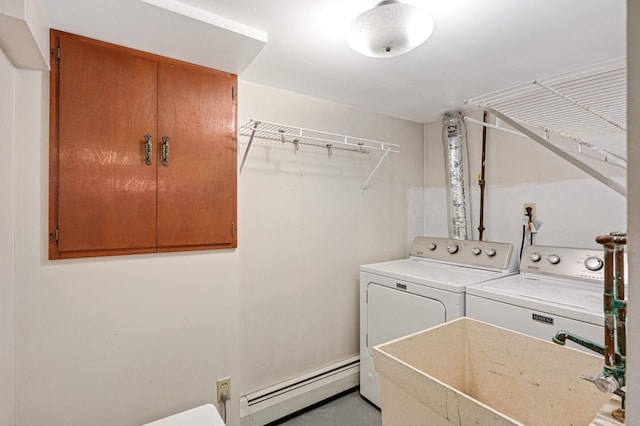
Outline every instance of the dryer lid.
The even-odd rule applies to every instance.
[[[361,271],[379,275],[447,291],[459,293],[464,293],[466,286],[505,276],[505,272],[488,270],[413,259],[404,259],[395,261],[364,265],[361,266]]]

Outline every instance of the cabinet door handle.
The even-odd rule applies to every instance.
[[[153,149],[151,141],[152,139],[151,135],[147,134],[146,134],[144,138],[145,140],[144,147],[145,161],[145,165],[150,166],[152,165],[152,155]]]
[[[162,165],[166,167],[170,166],[169,165],[169,156],[170,152],[169,141],[169,137],[165,136],[163,136],[162,141]]]

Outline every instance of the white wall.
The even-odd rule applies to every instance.
[[[250,152],[239,182],[241,285],[240,317],[242,321],[239,337],[243,380],[249,390],[256,390],[315,366],[347,358],[358,353],[358,264],[406,256],[408,228],[415,228],[415,222],[408,222],[407,199],[411,187],[421,187],[422,178],[422,124],[366,113],[340,105],[244,82],[240,87],[240,125],[254,119],[386,141],[401,144],[401,154],[391,154],[362,194],[359,189],[379,158],[378,152],[365,156],[335,151],[330,160],[325,149],[302,147],[296,155],[291,144],[257,142]],[[248,139],[242,137],[240,147],[243,154]]]
[[[0,349],[0,405],[0,425],[14,425],[15,392],[14,385],[14,184],[13,180],[14,172],[14,109],[15,69],[0,50],[0,198],[2,202],[0,206]]]
[[[484,225],[484,240],[510,242],[519,250],[521,240],[524,203],[536,203],[537,216],[544,223],[535,237],[535,244],[574,247],[598,248],[594,237],[614,231],[626,229],[626,199],[622,196],[527,138],[488,128],[487,135],[486,174]],[[437,236],[447,236],[447,211],[442,134],[442,122],[433,122],[425,125],[425,234]],[[482,129],[480,125],[469,123],[467,127],[472,202],[471,206],[473,236],[478,239],[479,209],[479,187],[477,181],[481,168]],[[616,175],[617,179],[624,179],[624,170],[613,166],[599,165],[606,167],[607,173]],[[482,121],[482,112],[474,111],[472,117]]]
[[[329,160],[324,152],[304,147],[295,155],[290,147],[256,141],[239,182],[239,249],[231,250],[47,261],[48,74],[17,70],[16,188],[16,267],[15,272],[17,425],[50,424],[135,425],[215,399],[215,379],[231,375],[233,398],[229,403],[229,425],[238,425],[239,396],[358,354],[358,270],[359,264],[406,256],[408,234],[421,232],[422,219],[408,218],[408,199],[423,182],[423,125],[357,110],[321,100],[243,82],[239,86],[239,124],[254,118],[399,143],[402,151],[384,163],[364,194],[358,189],[377,159],[336,153]],[[240,155],[247,141],[240,139]]]

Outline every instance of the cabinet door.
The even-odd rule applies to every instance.
[[[236,168],[236,141],[235,92],[236,76],[230,74],[182,63],[159,62],[158,70],[158,154],[162,152],[162,137],[169,137],[169,158],[166,167],[158,157],[158,250],[198,249],[236,246],[235,232],[237,175]]]
[[[150,135],[156,142],[157,110],[157,62],[151,59],[134,55],[112,46],[62,33],[52,33],[52,46],[60,46],[60,64],[52,64],[50,176],[50,227],[58,226],[59,243],[51,239],[50,258],[76,257],[133,252],[156,251],[156,164],[146,165],[144,154],[145,135]]]

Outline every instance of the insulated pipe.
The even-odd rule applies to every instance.
[[[466,130],[462,116],[459,112],[447,112],[443,120],[443,136],[446,178],[448,207],[448,229],[450,238],[462,240],[472,239],[470,206],[468,160],[467,149]]]

